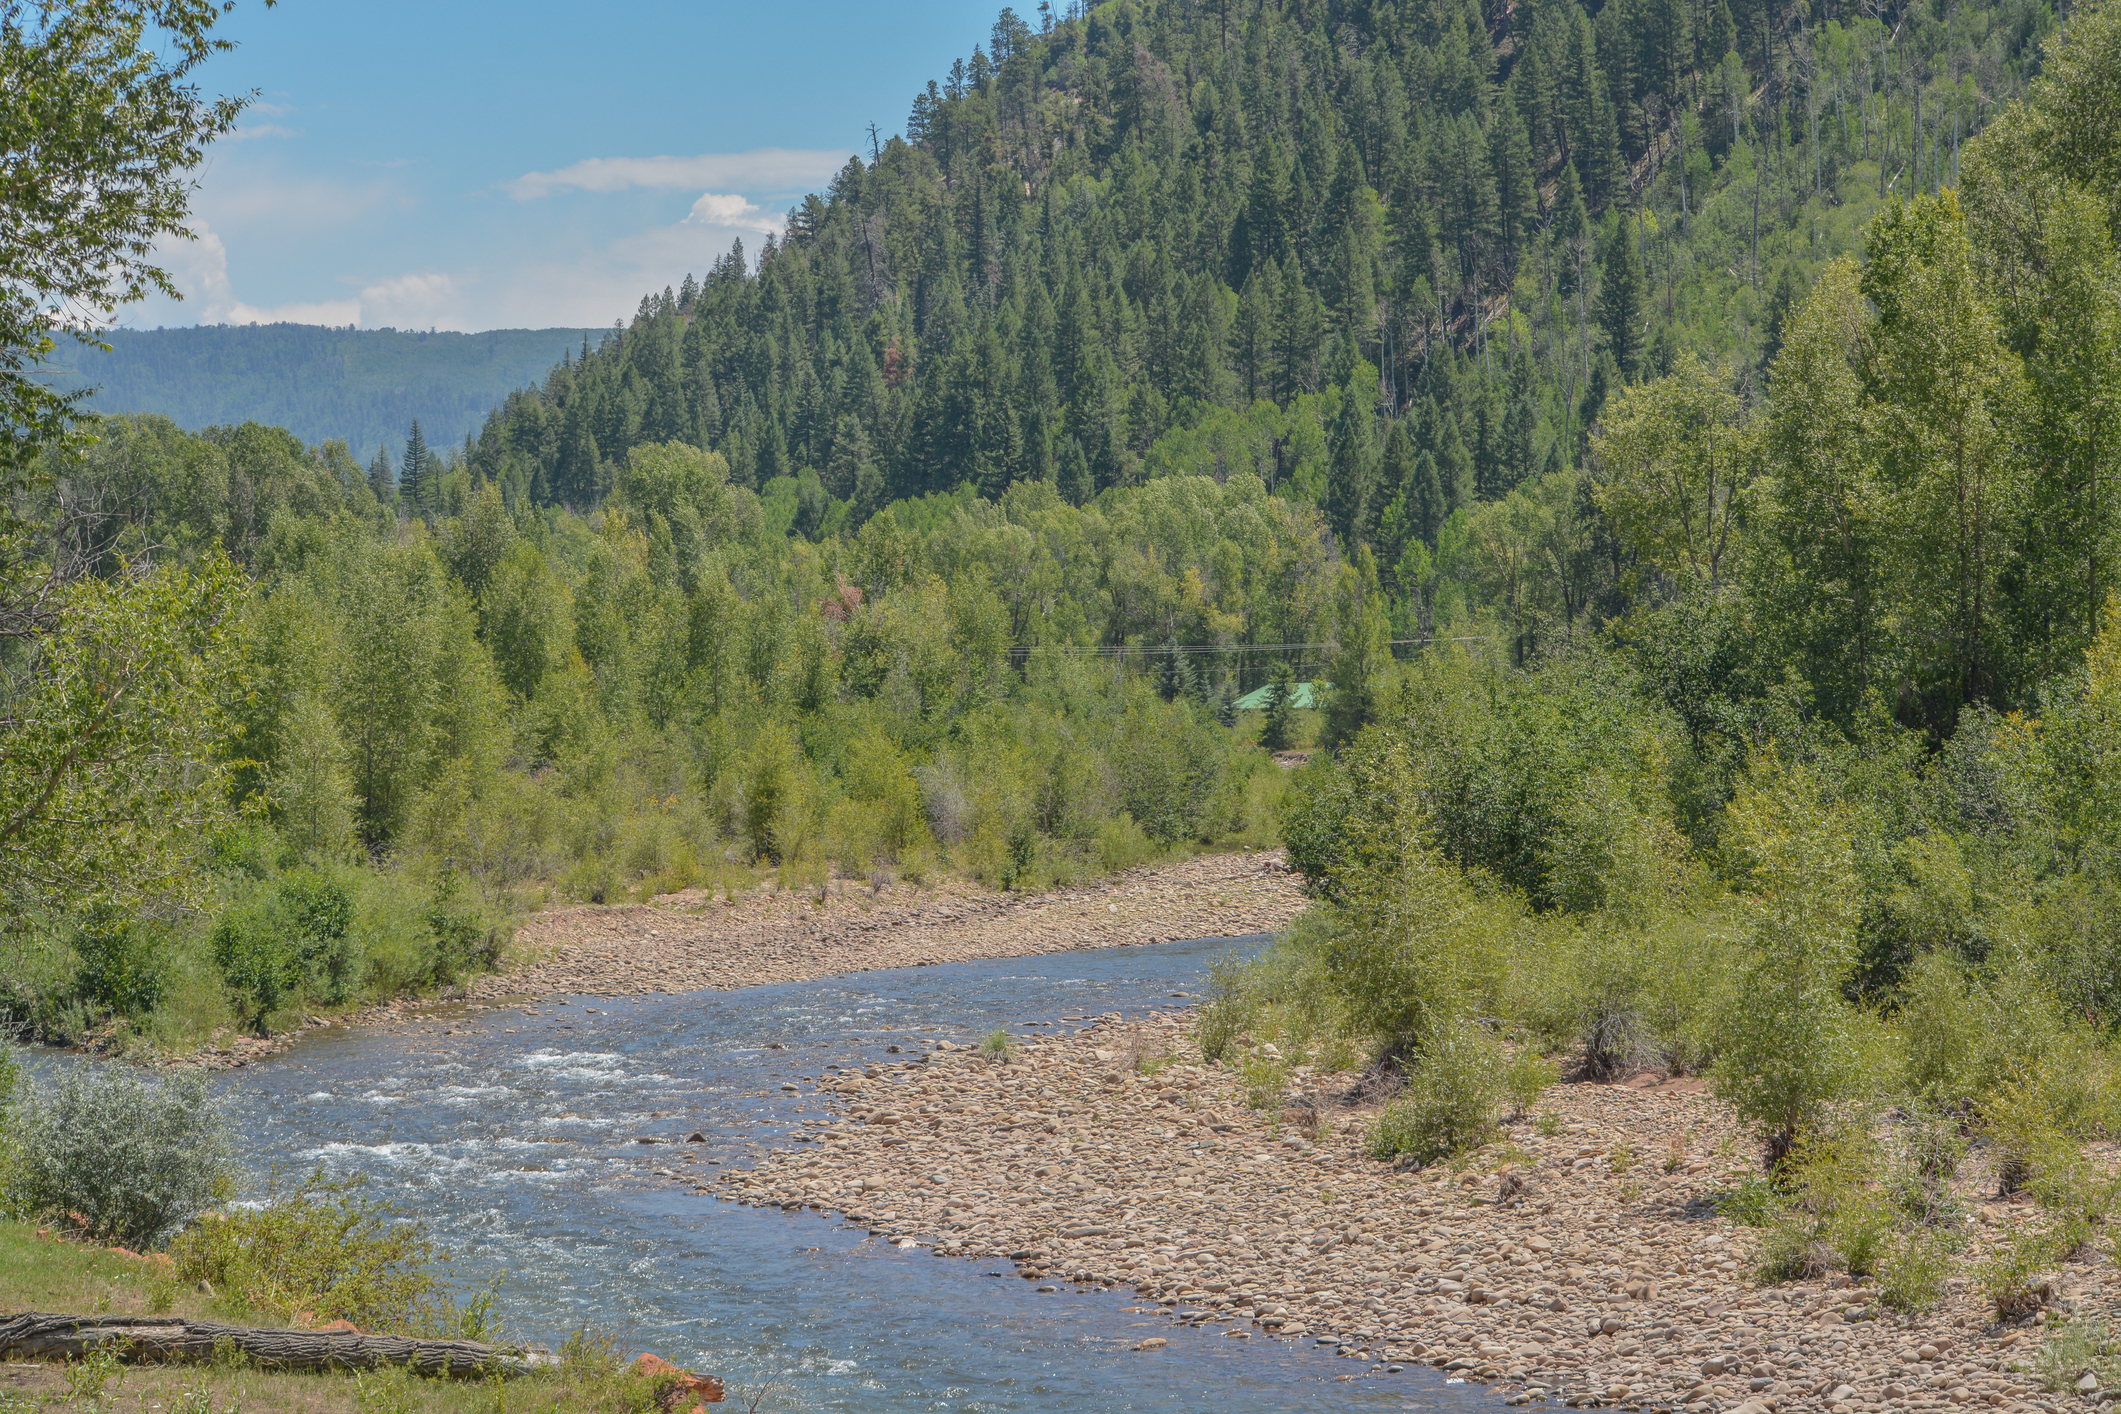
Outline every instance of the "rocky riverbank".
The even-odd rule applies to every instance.
[[[1122,1025],[1109,1018],[1073,1035],[1028,1043],[1006,1064],[943,1046],[907,1062],[823,1074],[817,1083],[840,1114],[804,1145],[717,1180],[658,1170],[742,1203],[834,1209],[901,1245],[918,1244],[943,1257],[1012,1258],[1025,1279],[1132,1288],[1178,1318],[1336,1345],[1357,1375],[1389,1379],[1417,1360],[1497,1387],[1510,1401],[1709,1411],[1976,1407],[2089,1409],[2106,1396],[2050,1395],[2015,1365],[2041,1342],[2038,1326],[1999,1329],[1961,1276],[1940,1308],[1905,1323],[1844,1278],[1771,1288],[1752,1282],[1758,1234],[1721,1217],[1708,1199],[1750,1171],[1750,1150],[1699,1082],[1560,1085],[1467,1169],[1400,1172],[1362,1152],[1367,1107],[1342,1094],[1354,1078],[1296,1070],[1285,1108],[1270,1114],[1247,1107],[1234,1071],[1202,1063],[1184,1015]],[[2052,1300],[2085,1309],[2121,1295],[2103,1261],[2064,1269]],[[2025,1210],[1980,1202],[1981,1175],[1968,1173],[1974,1220],[1966,1263]]]
[[[606,996],[744,987],[808,980],[860,971],[1279,931],[1306,902],[1280,850],[1211,855],[1130,871],[1088,887],[1042,894],[1005,894],[959,878],[929,884],[838,882],[823,890],[781,890],[768,884],[741,893],[733,902],[698,891],[666,896],[652,905],[566,908],[537,914],[519,928],[511,951],[524,965],[478,981],[471,993],[478,998],[527,993]]]
[[[535,914],[516,931],[507,969],[479,979],[461,996],[444,999],[403,997],[264,1037],[217,1032],[196,1049],[162,1058],[166,1067],[243,1068],[290,1048],[308,1030],[330,1026],[389,1027],[414,1019],[469,1015],[530,995],[603,997],[738,988],[808,980],[872,970],[1280,931],[1307,902],[1281,850],[1210,855],[1121,873],[1087,887],[1041,894],[1011,894],[952,877],[926,884],[837,882],[823,891],[780,889],[770,880],[729,900],[696,890],[661,897],[650,905],[569,907]]]

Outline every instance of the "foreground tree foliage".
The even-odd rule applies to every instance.
[[[138,1004],[157,995],[130,943],[128,914],[195,907],[213,892],[197,873],[199,840],[228,818],[227,712],[242,654],[237,606],[248,590],[228,560],[209,547],[182,565],[116,551],[110,532],[126,515],[113,500],[86,501],[54,493],[57,477],[90,440],[72,418],[76,398],[56,393],[34,367],[61,336],[87,341],[125,304],[153,289],[176,293],[151,255],[156,240],[185,236],[191,169],[234,122],[246,100],[203,98],[192,81],[199,65],[227,44],[211,34],[221,8],[209,2],[43,1],[0,8],[0,548],[0,929],[17,947],[69,925],[85,928],[84,966],[97,986]]]

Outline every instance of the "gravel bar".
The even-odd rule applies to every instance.
[[[1027,1042],[1006,1065],[945,1045],[912,1061],[825,1073],[816,1084],[837,1117],[754,1169],[714,1178],[664,1171],[702,1191],[744,1203],[833,1210],[889,1240],[947,1257],[1012,1260],[1025,1280],[1131,1288],[1180,1320],[1226,1323],[1241,1333],[1336,1345],[1354,1376],[1387,1379],[1417,1361],[1493,1386],[1507,1402],[1710,1411],[1996,1408],[2094,1411],[2107,1403],[2105,1392],[2047,1394],[2019,1365],[2039,1344],[2048,1309],[2016,1329],[1995,1326],[1966,1279],[1984,1244],[2029,1212],[1982,1200],[1979,1174],[1968,1174],[1970,1245],[1942,1306],[1906,1324],[1845,1277],[1774,1287],[1752,1281],[1758,1234],[1722,1218],[1708,1199],[1749,1171],[1751,1149],[1698,1080],[1555,1085],[1504,1142],[1464,1169],[1399,1170],[1362,1152],[1367,1106],[1344,1093],[1356,1078],[1297,1069],[1288,1109],[1272,1115],[1246,1108],[1233,1071],[1202,1062],[1185,1012],[1123,1024],[1108,1016],[1071,1035]],[[2057,1272],[2051,1312],[2105,1306],[2107,1264],[2092,1260]]]

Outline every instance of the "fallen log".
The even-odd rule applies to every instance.
[[[513,1377],[556,1363],[548,1352],[500,1347],[467,1341],[415,1339],[358,1333],[252,1328],[167,1316],[74,1315],[29,1313],[0,1318],[0,1356],[76,1357],[105,1348],[132,1362],[209,1361],[236,1352],[263,1368],[309,1371],[408,1366],[422,1374],[485,1377],[496,1373]]]

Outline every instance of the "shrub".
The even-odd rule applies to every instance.
[[[344,1318],[367,1331],[461,1335],[464,1316],[447,1297],[432,1271],[435,1252],[423,1226],[398,1220],[389,1204],[359,1197],[354,1184],[329,1182],[318,1173],[290,1192],[279,1192],[277,1180],[263,1205],[210,1214],[175,1239],[170,1248],[179,1278],[188,1283],[206,1280],[246,1310],[285,1323],[304,1311],[324,1320]]]
[[[237,1001],[239,1013],[252,1026],[263,1029],[266,1018],[296,994],[302,981],[301,955],[295,940],[267,907],[233,908],[218,921],[209,939],[214,963]]]
[[[350,939],[355,913],[350,893],[335,877],[315,870],[286,875],[278,885],[278,902],[297,939],[305,972],[323,981],[326,1000],[343,1001],[354,980]]]
[[[1994,975],[1978,976],[1948,954],[1932,953],[1917,959],[1909,969],[1897,1019],[1905,1057],[1905,1082],[1911,1091],[1942,1107],[1977,1106],[2014,1074],[2060,1052],[2082,1050],[2061,1022],[2063,1008],[2026,959],[2011,958]]]
[[[1518,935],[1531,926],[1515,900],[1479,897],[1453,865],[1415,845],[1395,872],[1365,880],[1344,906],[1312,910],[1318,917],[1305,925],[1302,936],[1313,939],[1351,1032],[1375,1038],[1381,1058],[1393,1059],[1417,1052],[1431,1039],[1453,1035],[1453,1025],[1504,971]]]
[[[1888,1307],[1911,1314],[1931,1310],[1943,1300],[1955,1246],[1948,1234],[1918,1229],[1897,1234],[1889,1243],[1878,1266],[1879,1300]]]
[[[1206,1000],[1198,1012],[1196,1035],[1204,1057],[1212,1061],[1220,1061],[1234,1042],[1252,1023],[1259,1011],[1259,999],[1251,984],[1251,967],[1234,952],[1224,952],[1211,962]]]
[[[1756,760],[1727,817],[1732,861],[1748,893],[1749,955],[1721,1022],[1714,1074],[1717,1094],[1761,1134],[1770,1164],[1778,1163],[1799,1135],[1817,1124],[1830,1105],[1859,1093],[1866,1082],[1855,1015],[1840,991],[1854,963],[1858,892],[1847,811],[1825,801],[1821,783],[1806,769],[1783,766],[1770,752]]]
[[[1241,1063],[1241,1082],[1247,1106],[1255,1110],[1270,1112],[1279,1110],[1286,1091],[1288,1068],[1284,1061],[1264,1056],[1246,1056]]]
[[[1418,1062],[1400,1094],[1374,1124],[1369,1145],[1374,1156],[1388,1159],[1406,1156],[1422,1164],[1474,1149],[1494,1138],[1496,1113],[1503,1096],[1504,1058],[1497,1043],[1475,1024],[1460,1022],[1435,1028],[1418,1053]]]
[[[2025,1224],[2008,1235],[1977,1268],[1975,1284],[1998,1318],[2008,1321],[2028,1316],[2041,1306],[2040,1276],[2061,1255],[2055,1233]]]
[[[1999,1197],[2033,1187],[2038,1178],[2050,1189],[2068,1181],[2065,1175],[2078,1151],[2063,1129],[2039,1070],[2023,1072],[2001,1085],[1983,1107],[1982,1128],[1994,1154]]]
[[[100,905],[83,916],[70,941],[81,962],[74,982],[83,999],[125,1016],[143,1017],[159,1008],[169,984],[168,940],[157,931],[126,913]]]
[[[262,1029],[271,1013],[316,989],[326,1001],[344,1001],[354,985],[356,950],[351,939],[356,915],[352,897],[339,880],[323,872],[305,871],[284,875],[273,888],[257,892],[228,909],[209,937],[215,965],[241,1004],[239,1010],[249,1022]]]
[[[179,1075],[151,1082],[125,1069],[74,1067],[53,1082],[25,1084],[10,1111],[10,1133],[14,1151],[10,1185],[13,1205],[34,1214],[79,1214],[93,1237],[134,1246],[156,1244],[227,1196],[233,1184],[226,1128],[199,1076]]]
[[[1877,1184],[1868,1125],[1851,1118],[1835,1128],[1802,1136],[1794,1143],[1776,1176],[1782,1187],[1766,1213],[1761,1272],[1768,1281],[1815,1279],[1837,1269],[1861,1277],[1874,1271],[1894,1231],[1894,1207]]]
[[[983,1057],[998,1060],[1007,1060],[1015,1048],[1015,1044],[1005,1028],[995,1028],[982,1039],[978,1052]]]
[[[455,874],[445,874],[436,886],[425,917],[432,944],[431,980],[435,984],[449,987],[471,972],[491,970],[497,961],[499,946],[497,932],[484,924],[475,907],[462,900]]]
[[[2052,1328],[2032,1360],[2032,1369],[2045,1391],[2052,1393],[2071,1392],[2084,1375],[2092,1374],[2104,1389],[2121,1382],[2121,1351],[2117,1351],[2103,1320],[2071,1320]]]
[[[1133,693],[1112,749],[1112,764],[1118,776],[1123,806],[1149,838],[1164,846],[1200,835],[1227,748],[1227,738],[1183,701],[1164,703],[1147,691]]]
[[[1509,1099],[1513,1116],[1520,1117],[1530,1112],[1547,1088],[1560,1079],[1558,1067],[1549,1059],[1529,1047],[1520,1049],[1511,1059],[1503,1077],[1503,1089]]]
[[[1130,814],[1124,812],[1115,817],[1102,821],[1097,828],[1096,839],[1097,860],[1102,870],[1109,873],[1133,868],[1155,858],[1156,847]]]

